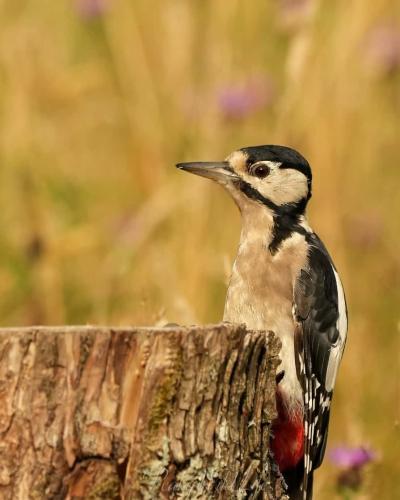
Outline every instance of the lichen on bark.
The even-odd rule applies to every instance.
[[[205,327],[137,328],[61,327],[56,328],[2,329],[0,337],[0,496],[6,500],[37,498],[143,499],[242,498],[282,498],[282,482],[269,454],[270,425],[275,416],[275,376],[280,344],[273,334],[266,332],[249,332],[242,326],[220,324]]]

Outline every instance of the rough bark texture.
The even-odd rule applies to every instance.
[[[134,328],[130,329],[86,327],[0,329],[0,498],[5,500],[48,499],[109,499],[282,498],[282,485],[268,452],[271,422],[275,416],[275,374],[278,363],[279,344],[272,334],[248,332],[242,327],[217,325],[208,327]]]

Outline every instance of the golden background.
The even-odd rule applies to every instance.
[[[361,487],[354,499],[400,498],[400,430],[399,423],[400,345],[399,338],[400,268],[399,236],[400,101],[400,4],[391,0],[288,0],[282,1],[191,0],[0,0],[0,325],[95,323],[116,324],[210,323],[221,320],[228,276],[235,254],[240,228],[239,213],[228,196],[210,182],[175,170],[174,164],[179,161],[222,159],[233,150],[243,146],[277,143],[295,147],[309,160],[314,172],[314,194],[309,210],[311,224],[327,245],[341,274],[347,295],[350,320],[349,338],[335,394],[328,450],[338,444],[371,447],[377,460],[366,469]],[[327,460],[316,476],[316,499],[339,498],[335,492],[337,469]]]

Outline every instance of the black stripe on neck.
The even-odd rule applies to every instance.
[[[262,195],[248,183],[243,180],[239,180],[238,185],[239,189],[249,198],[262,204],[266,206],[275,212],[279,207],[274,203],[270,200]]]
[[[268,248],[272,255],[276,254],[279,249],[281,245],[287,238],[291,237],[293,233],[298,233],[304,235],[308,234],[306,230],[300,225],[300,216],[303,214],[298,214],[297,216],[279,215],[274,215],[273,217],[274,223],[272,231],[272,239],[268,247]]]
[[[247,182],[240,180],[239,185],[240,190],[247,196],[253,200],[263,204],[273,212],[273,217],[272,240],[268,247],[272,255],[276,253],[283,242],[295,232],[300,234],[307,235],[307,231],[300,225],[300,218],[304,213],[309,197],[302,199],[295,203],[290,203],[282,205],[278,205],[262,195]]]

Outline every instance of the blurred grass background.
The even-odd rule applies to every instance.
[[[12,0],[0,0],[0,325],[87,323],[122,324],[207,323],[221,320],[228,276],[239,238],[240,218],[230,198],[212,183],[175,171],[176,161],[221,159],[238,147],[269,143],[285,144],[297,148],[308,158],[314,170],[314,194],[309,211],[311,224],[327,244],[340,270],[347,294],[350,318],[349,340],[336,391],[329,444],[366,445],[376,451],[378,460],[367,472],[357,499],[400,499],[400,348],[399,333],[400,271],[399,233],[400,103],[400,4],[391,0],[335,0],[258,0],[251,2],[216,0]],[[317,475],[316,498],[335,498],[335,470],[327,461]]]

